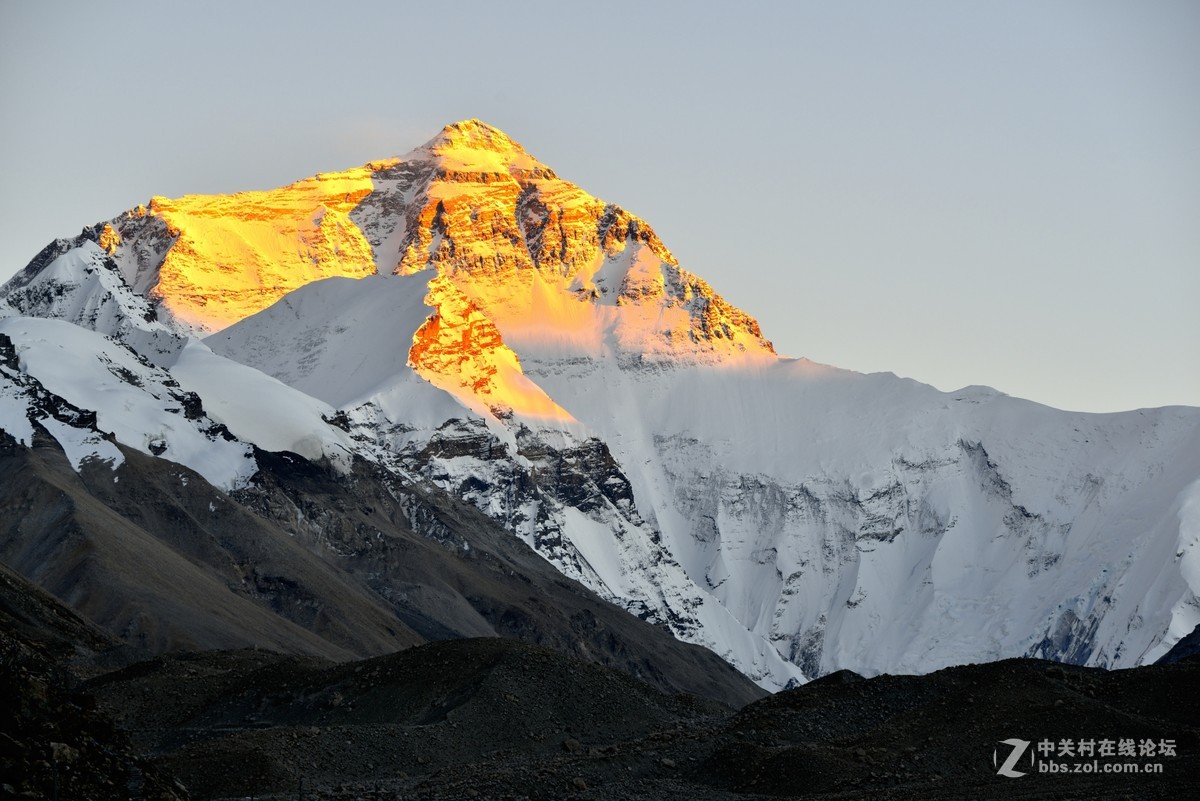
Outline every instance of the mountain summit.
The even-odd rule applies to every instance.
[[[441,132],[418,149],[440,157],[446,167],[454,163],[456,158],[460,164],[477,163],[480,167],[485,163],[492,167],[492,172],[537,171],[553,178],[553,173],[525,151],[523,147],[502,131],[475,118],[446,125]],[[413,151],[407,158],[412,158],[417,151]],[[493,154],[489,159],[482,154]]]
[[[561,179],[506,134],[477,120],[464,120],[402,156],[264,191],[152,201],[49,246],[0,291],[0,331],[11,343],[2,426],[27,446],[40,426],[56,435],[76,466],[116,463],[112,442],[186,465],[224,490],[241,492],[273,451],[347,475],[367,461],[403,481],[429,482],[493,519],[563,572],[631,613],[711,649],[769,690],[844,667],[860,673],[909,672],[1024,655],[1116,668],[1154,660],[1200,621],[1200,410],[1173,407],[1100,416],[1062,412],[978,387],[950,393],[888,374],[863,375],[777,355],[755,321],[682,267],[646,221]],[[97,376],[113,391],[97,394],[65,373],[53,356],[71,348],[76,374]],[[71,326],[23,323],[21,315],[58,318],[112,337],[144,358]],[[331,558],[359,558],[323,532],[314,535]],[[52,415],[42,389],[64,399]]]
[[[645,221],[562,180],[501,131],[474,119],[448,125],[425,145],[400,158],[383,160],[342,172],[323,173],[279,189],[212,196],[160,197],[86,231],[82,238],[94,240],[113,257],[129,287],[155,301],[162,319],[189,333],[214,333],[268,306],[293,289],[322,278],[435,271],[452,279],[447,285],[490,314],[501,329],[526,329],[532,311],[552,311],[551,327],[568,323],[610,333],[630,352],[711,354],[772,351],[752,317],[730,306],[703,281],[684,271]],[[632,308],[608,313],[595,308],[620,306]]]

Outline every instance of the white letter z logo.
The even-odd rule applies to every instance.
[[[1017,778],[1027,774],[1013,769],[1028,747],[1031,742],[1019,739],[1012,738],[1001,741],[1001,743],[1013,747],[1005,762],[996,769],[998,774],[1006,777]],[[994,766],[998,761],[997,751],[994,751],[993,759]]]

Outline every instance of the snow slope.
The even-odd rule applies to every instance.
[[[0,318],[0,334],[12,345],[14,357],[4,371],[9,399],[4,428],[27,444],[30,429],[19,421],[23,411],[26,422],[42,424],[63,446],[77,467],[90,456],[120,464],[119,452],[100,433],[134,449],[189,466],[214,485],[228,490],[241,485],[258,469],[249,446],[235,439],[204,414],[198,398],[180,389],[175,379],[117,342],[68,322],[24,317]],[[88,412],[87,418],[67,421],[46,412],[31,393],[16,394],[24,375],[33,380],[37,386],[75,409]]]
[[[730,357],[725,363],[635,364],[614,350],[573,350],[558,343],[520,346],[523,370],[578,421],[569,442],[543,432],[526,436],[564,451],[588,436],[604,442],[632,490],[632,506],[588,506],[596,497],[557,498],[553,538],[513,512],[510,488],[528,455],[521,440],[496,434],[494,451],[425,458],[424,473],[504,520],[567,573],[631,610],[661,618],[681,636],[712,648],[766,686],[781,686],[804,671],[921,672],[952,664],[1026,654],[1111,666],[1133,665],[1161,649],[1196,614],[1195,593],[1176,558],[1180,495],[1200,474],[1200,414],[1180,407],[1103,416],[1062,412],[977,387],[950,394],[888,374],[862,375],[794,359]],[[362,348],[361,343],[403,342],[415,326],[417,286],[406,287],[401,278],[317,283],[208,341],[216,349],[350,410],[376,399],[376,389],[413,382],[389,348]],[[465,410],[445,405],[394,446],[419,471],[418,447]],[[405,418],[403,403],[388,414],[392,425]]]
[[[1195,409],[1169,408],[1102,416],[1062,412],[977,387],[951,394],[888,374],[858,375],[789,359],[755,366],[687,367],[650,373],[615,368],[613,360],[575,361],[537,358],[525,351],[526,370],[606,442],[629,472],[643,515],[652,511],[666,546],[698,586],[710,592],[743,623],[814,674],[846,667],[862,672],[920,672],[947,665],[1027,654],[1115,667],[1134,665],[1157,652],[1175,617],[1194,618],[1198,585],[1181,571],[1177,547],[1180,499],[1200,471],[1200,416]],[[629,426],[628,411],[638,409],[639,426]]]
[[[154,363],[162,365],[170,364],[184,341],[181,329],[158,322],[156,308],[144,297],[130,290],[116,261],[95,242],[84,239],[77,245],[61,240],[48,248],[51,261],[32,270],[28,268],[0,288],[0,300],[16,314],[67,321],[125,342]]]
[[[64,321],[12,316],[0,319],[0,344],[9,357],[0,367],[0,427],[22,444],[31,445],[35,423],[57,439],[77,468],[90,458],[121,465],[123,458],[113,442],[190,467],[215,486],[228,490],[243,486],[258,470],[251,445],[266,451],[288,451],[347,472],[355,455],[374,461],[380,456],[372,444],[357,442],[336,424],[336,409],[258,371],[218,356],[194,338],[183,346],[170,373],[148,362],[123,344]]]
[[[349,433],[331,423],[337,416],[334,408],[258,371],[218,356],[197,340],[190,340],[183,349],[171,372],[184,390],[193,392],[202,399],[206,413],[214,420],[222,424],[237,438],[267,451],[295,453],[312,461],[327,461],[343,472],[348,470],[355,454],[374,460],[374,452],[353,441]]]

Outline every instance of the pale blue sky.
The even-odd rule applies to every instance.
[[[640,2],[202,3],[0,2],[0,280],[25,264],[46,242],[145,201],[151,196],[264,188],[406,151],[458,118],[478,117],[503,129],[569,180],[648,219],[686,266],[760,321],[779,351],[861,371],[889,370],[949,389],[976,382],[1063,408],[1097,411],[1200,401],[1200,4],[1191,0],[986,2]]]

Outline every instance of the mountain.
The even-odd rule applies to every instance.
[[[430,142],[402,156],[260,192],[158,199],[50,245],[0,291],[0,330],[13,342],[0,424],[25,446],[35,425],[56,427],[35,401],[34,382],[89,419],[71,440],[77,470],[135,452],[184,464],[221,492],[251,492],[285,451],[335,476],[394,476],[411,487],[432,485],[475,509],[600,597],[688,641],[708,648],[771,691],[834,671],[921,673],[952,665],[1024,655],[1105,668],[1153,662],[1200,622],[1200,409],[1177,407],[1101,415],[1063,412],[976,386],[949,393],[888,374],[863,375],[777,354],[755,321],[681,266],[646,221],[563,180],[503,132],[472,119],[448,126]],[[309,546],[324,560],[340,558],[339,544],[311,530]],[[59,337],[74,361],[60,370],[53,355]],[[83,327],[106,337],[80,345]],[[121,368],[138,377],[117,387]],[[118,401],[134,387],[138,402]]]
[[[129,650],[8,569],[0,567],[0,683],[11,702],[0,706],[0,752],[6,797],[187,800],[255,797],[456,799],[489,798],[701,799],[707,801],[778,798],[1001,799],[1015,798],[1174,799],[1188,796],[1195,783],[1198,733],[1197,659],[1124,671],[1104,671],[1022,659],[955,668],[917,677],[862,678],[845,670],[734,710],[690,696],[666,695],[615,670],[510,638],[468,638],[426,644],[366,660],[342,662],[254,649],[172,653],[126,665]],[[1074,744],[1082,730],[1108,740],[1113,753],[1057,759],[1037,749],[1039,765],[1014,778],[995,771],[1012,735]],[[1042,772],[1049,761],[1071,767],[1099,763],[1121,767],[1120,772]],[[1115,753],[1118,737],[1139,747],[1133,756]]]

